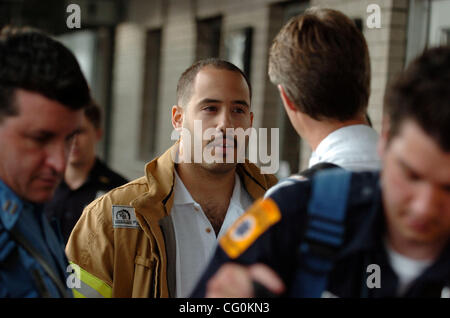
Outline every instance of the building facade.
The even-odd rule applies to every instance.
[[[279,175],[283,176],[306,168],[311,150],[296,134],[283,110],[278,91],[268,78],[268,53],[273,39],[283,24],[291,17],[301,13],[310,6],[326,7],[340,10],[354,20],[367,39],[371,59],[372,79],[368,113],[375,129],[381,131],[383,111],[383,98],[386,86],[404,68],[406,63],[428,46],[450,42],[450,0],[313,0],[309,1],[265,0],[72,0],[61,1],[47,0],[53,3],[51,11],[41,10],[42,15],[49,11],[53,15],[43,22],[42,16],[21,20],[44,28],[46,21],[54,21],[50,28],[58,28],[58,38],[74,50],[90,83],[94,96],[105,109],[105,138],[99,150],[100,154],[116,170],[131,179],[144,175],[144,165],[173,145],[171,118],[171,108],[176,102],[176,86],[180,74],[196,60],[207,57],[220,57],[234,62],[248,74],[253,88],[252,105],[255,128],[278,128],[279,138],[275,141],[281,162]],[[19,0],[1,3],[0,25],[17,21],[17,12],[25,12],[31,2],[41,4],[45,1]],[[79,4],[81,11],[81,29],[68,29],[61,26],[63,18],[53,19],[56,13],[73,3]],[[373,15],[379,13],[379,26],[373,26]]]

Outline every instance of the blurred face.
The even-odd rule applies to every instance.
[[[384,165],[382,176],[383,200],[388,227],[389,236],[394,236],[406,243],[413,244],[426,245],[433,247],[444,245],[450,237],[450,153],[442,151],[440,147],[414,122],[410,120],[403,123],[398,135],[393,137],[387,145],[385,135],[382,139],[381,154]]]
[[[91,163],[95,160],[96,152],[96,143],[100,140],[101,136],[101,131],[96,129],[92,123],[83,114],[82,118],[81,125],[79,133],[75,137],[71,149],[68,162],[72,165],[82,165]]]
[[[189,102],[185,107],[175,106],[172,111],[172,121],[175,128],[183,127],[189,131],[191,136],[191,162],[194,162],[194,144],[202,145],[202,152],[206,151],[214,156],[222,156],[224,163],[197,163],[206,169],[216,172],[226,172],[232,170],[236,165],[236,157],[238,145],[235,137],[226,134],[226,128],[241,128],[245,130],[252,126],[253,114],[250,110],[250,96],[249,89],[245,80],[240,73],[207,66],[198,72],[193,85],[192,95]],[[194,133],[194,121],[201,121],[201,134]],[[209,136],[204,141],[202,137],[210,135],[204,134],[206,130],[216,132],[215,136]],[[235,158],[227,158],[231,153]]]
[[[28,201],[36,203],[43,203],[51,198],[55,189],[63,176],[70,147],[74,136],[79,128],[82,115],[82,111],[72,111],[58,102],[47,98],[37,93],[19,89],[16,91],[15,100],[19,115],[6,117],[0,123],[0,178],[19,196]]]

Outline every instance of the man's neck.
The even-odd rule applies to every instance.
[[[361,116],[354,119],[342,122],[341,121],[329,120],[318,121],[311,118],[305,119],[302,123],[302,137],[309,144],[313,151],[315,151],[319,145],[328,135],[337,130],[344,127],[355,125],[366,125],[368,124],[364,116]]]
[[[194,200],[199,204],[210,221],[217,235],[220,229],[226,214],[233,191],[235,182],[235,169],[222,173],[217,173],[211,172],[197,164],[181,163],[176,166],[177,173]]]
[[[445,247],[447,242],[446,241],[435,243],[428,243],[428,244],[416,242],[402,238],[400,234],[396,230],[388,228],[387,241],[389,245],[393,250],[402,255],[409,258],[417,260],[424,260],[433,261],[437,259],[442,251]]]
[[[71,190],[75,190],[79,188],[84,184],[88,177],[90,172],[94,166],[96,158],[95,157],[91,159],[93,160],[88,161],[78,164],[71,164],[69,163],[65,171],[64,180]]]

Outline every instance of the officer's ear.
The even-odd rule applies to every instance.
[[[390,121],[388,117],[389,116],[384,116],[383,119],[382,124],[382,128],[381,133],[377,147],[377,151],[381,159],[384,155],[389,143],[390,135],[389,137],[390,127]]]
[[[283,103],[286,110],[294,111],[298,111],[298,109],[296,106],[287,95],[282,85],[278,85],[278,89]]]

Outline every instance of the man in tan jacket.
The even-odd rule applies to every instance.
[[[250,109],[251,97],[251,86],[246,76],[233,64],[215,59],[210,59],[195,63],[182,74],[177,86],[177,105],[172,107],[172,124],[177,131],[181,131],[180,141],[163,154],[146,165],[145,176],[113,190],[88,205],[71,234],[66,250],[75,272],[81,279],[75,283],[74,294],[80,297],[183,297],[188,296],[213,253],[217,240],[238,217],[258,198],[263,196],[266,190],[277,182],[273,175],[264,174],[253,164],[237,160],[237,151],[244,143],[229,135],[229,129],[241,128],[245,130],[252,126],[253,114]],[[224,160],[205,160],[206,153]],[[199,122],[202,128],[198,134]],[[197,155],[200,148],[200,161]]]

